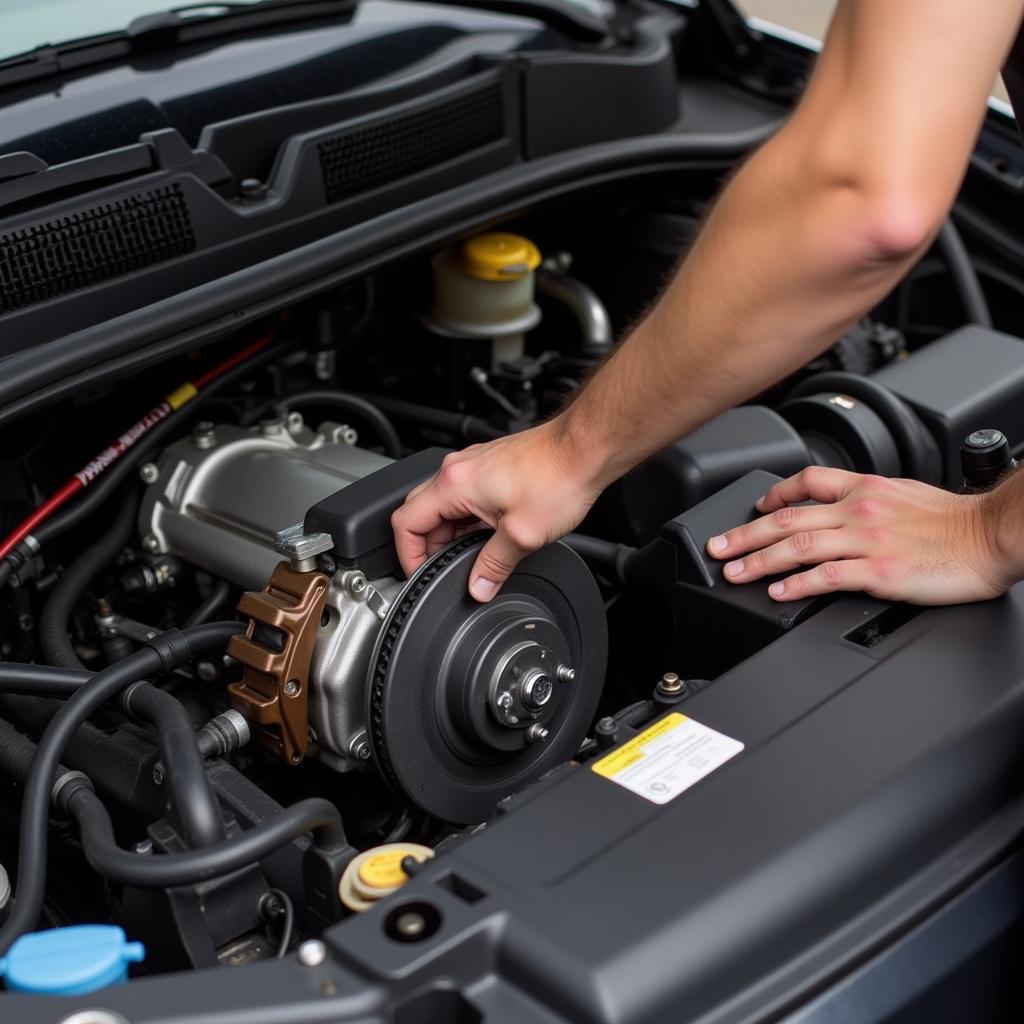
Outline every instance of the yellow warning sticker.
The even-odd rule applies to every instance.
[[[594,772],[657,804],[666,803],[718,768],[744,749],[743,743],[707,727],[680,713],[674,711],[592,765]]]

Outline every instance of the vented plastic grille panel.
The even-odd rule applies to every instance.
[[[500,140],[504,134],[504,114],[501,87],[494,85],[456,98],[434,108],[404,115],[319,142],[318,149],[327,201],[332,203],[400,179]]]
[[[171,184],[8,233],[0,233],[0,315],[194,251],[197,246],[186,201],[179,184]]]

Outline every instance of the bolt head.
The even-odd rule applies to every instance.
[[[158,538],[154,535],[147,535],[143,540],[143,546],[146,551],[150,553],[158,553],[160,549],[160,543]]]
[[[327,955],[326,947],[322,941],[318,940],[307,940],[300,945],[297,952],[298,958],[301,964],[308,967],[316,967],[321,965],[326,961]]]
[[[147,484],[151,484],[157,481],[159,477],[159,472],[158,468],[155,464],[150,462],[142,465],[139,470],[140,479]]]
[[[154,783],[159,786],[162,785],[165,777],[164,766],[160,763],[158,763],[153,766],[152,775]]]
[[[504,710],[512,708],[513,700],[511,693],[507,691],[504,691],[499,694],[496,700],[498,707]]]
[[[527,729],[527,740],[531,743],[538,743],[543,742],[549,737],[549,730],[538,723],[536,723]]]
[[[682,692],[685,685],[682,679],[675,672],[669,672],[664,674],[658,684],[657,688],[661,693],[669,695],[675,695]]]
[[[557,670],[557,678],[559,682],[566,683],[572,683],[575,679],[575,669],[566,665],[560,665]]]
[[[395,922],[395,930],[401,935],[406,938],[415,938],[422,934],[426,927],[426,921],[421,913],[414,911],[409,911],[400,915]]]
[[[289,696],[294,696],[298,694],[300,689],[299,683],[295,680],[288,680],[284,686],[284,693]]]

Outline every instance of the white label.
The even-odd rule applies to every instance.
[[[744,749],[743,743],[701,724],[678,712],[673,712],[593,764],[592,768],[596,773],[657,804],[665,804],[718,768]]]

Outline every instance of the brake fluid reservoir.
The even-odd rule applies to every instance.
[[[456,247],[439,252],[432,261],[434,277],[434,302],[427,324],[430,329],[444,336],[492,340],[491,369],[497,368],[498,364],[523,355],[524,334],[540,321],[540,311],[534,301],[534,272],[541,262],[540,252],[533,243],[524,237],[508,233],[487,233],[470,238]]]

